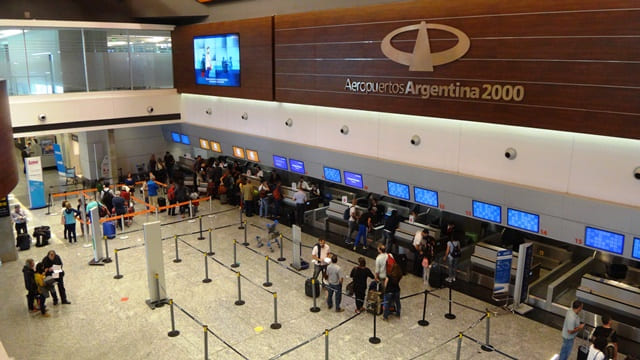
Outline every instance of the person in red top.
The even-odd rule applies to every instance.
[[[170,185],[167,191],[167,198],[169,202],[169,205],[173,205],[177,203],[175,191],[176,190],[174,181],[170,179]],[[176,215],[175,211],[175,207],[170,207],[168,211],[168,215],[170,216],[174,216]]]

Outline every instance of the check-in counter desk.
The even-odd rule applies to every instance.
[[[416,232],[426,228],[428,231],[430,236],[434,237],[436,239],[440,239],[440,229],[427,225],[415,222],[410,224],[408,221],[401,221],[397,230],[395,234],[396,244],[401,247],[409,248],[413,246],[413,240],[415,236]]]
[[[281,191],[283,198],[283,205],[290,207],[295,208],[295,202],[293,199],[293,195],[297,192],[293,188],[285,186],[281,186]],[[310,192],[303,190],[307,198],[307,202],[306,211],[312,210],[317,208],[320,201],[320,197],[316,196],[312,196]]]
[[[388,202],[384,201],[378,201],[377,204],[383,206],[385,210],[385,213],[389,213],[390,208],[391,209],[395,209],[400,217],[404,219],[405,219],[409,218],[410,210],[408,207],[402,206],[398,204]]]
[[[348,229],[348,220],[344,220],[343,216],[345,211],[350,205],[345,204],[338,200],[332,200],[326,210],[327,219],[326,226],[326,230],[345,236],[346,236]],[[358,206],[356,208],[359,213],[366,211],[366,208]]]
[[[188,174],[193,174],[193,168],[195,164],[195,159],[187,158],[180,156],[176,164],[179,169]]]
[[[473,282],[487,288],[493,288],[494,279],[496,264],[497,252],[505,249],[483,242],[479,242],[473,246],[473,251],[470,257],[471,266],[470,279]],[[536,280],[540,275],[541,264],[534,257],[532,263],[530,283]],[[512,255],[511,274],[512,280],[515,280],[519,253],[513,251]]]
[[[355,193],[339,189],[328,187],[330,188],[326,188],[326,191],[331,194],[332,201],[337,201],[341,203],[343,195],[344,196],[346,196],[349,203],[349,205],[356,196],[357,195]]]

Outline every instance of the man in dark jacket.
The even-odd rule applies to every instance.
[[[37,285],[34,278],[35,272],[35,265],[34,260],[29,258],[26,261],[24,266],[22,270],[24,278],[25,287],[28,292],[27,297],[27,302],[28,308],[30,312],[36,312],[39,310],[34,307],[34,302],[39,296]]]
[[[42,263],[43,263],[46,270],[46,274],[49,275],[54,273],[54,265],[58,265],[61,270],[63,264],[60,257],[56,253],[54,250],[50,250],[47,255],[42,259]],[[64,271],[61,271],[58,274],[57,282],[62,304],[72,304],[68,301],[67,297],[63,279],[64,277]],[[52,291],[53,302],[54,306],[58,304],[58,298],[56,294]]]

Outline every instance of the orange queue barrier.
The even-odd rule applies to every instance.
[[[142,210],[136,212],[113,216],[106,218],[101,218],[99,223],[103,223],[109,221],[117,221],[121,219],[121,217],[128,218],[141,215],[142,215],[153,212],[150,210]]]
[[[52,199],[53,198],[58,197],[65,197],[75,195],[82,193],[86,195],[87,192],[94,192],[98,189],[93,188],[95,189],[91,189],[75,190],[77,191],[59,193],[51,194]]]

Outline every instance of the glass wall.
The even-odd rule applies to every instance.
[[[0,77],[8,80],[9,95],[48,94],[95,91],[169,88],[173,87],[170,31],[146,30],[73,29],[48,29],[42,28],[20,29],[0,28]]]

